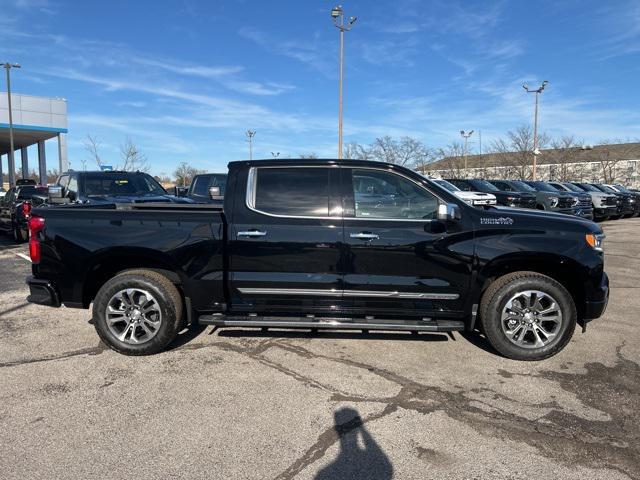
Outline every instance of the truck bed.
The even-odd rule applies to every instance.
[[[45,218],[44,240],[42,244],[42,261],[33,267],[33,277],[51,279],[59,290],[59,294],[66,306],[86,308],[95,294],[101,280],[127,268],[134,260],[136,264],[163,265],[166,271],[178,276],[186,296],[200,299],[194,308],[206,309],[224,302],[223,287],[226,224],[222,208],[205,204],[129,203],[130,204],[48,206],[34,209],[34,215]]]

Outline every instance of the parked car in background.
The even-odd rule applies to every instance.
[[[628,218],[633,216],[636,212],[636,203],[635,196],[632,194],[623,193],[603,184],[592,183],[591,185],[603,192],[616,195],[620,201],[619,212],[620,218]]]
[[[6,190],[4,188],[0,187],[0,198],[4,197],[6,194]]]
[[[495,186],[495,187],[511,196],[516,195],[526,195],[526,200],[522,201],[523,205],[519,208],[536,208],[536,192],[533,188],[518,180],[486,180],[491,184]],[[510,206],[518,206],[516,205],[507,205]]]
[[[570,182],[547,182],[551,185],[558,189],[563,189],[564,191],[573,192],[579,196],[586,196],[593,211],[593,219],[599,221],[604,221],[616,213],[616,199],[615,195],[608,194],[601,192],[594,188],[595,191],[590,191]],[[581,203],[586,203],[584,199],[581,199]]]
[[[536,190],[536,200],[538,209],[571,215],[577,215],[579,199],[570,193],[561,192],[544,182],[538,181],[522,181]]]
[[[588,183],[576,182],[568,182],[568,185],[578,188],[590,194],[595,207],[594,212],[597,215],[601,215],[603,220],[620,218],[622,209],[622,201],[618,196],[612,193],[606,193],[599,189]]]
[[[0,229],[7,233],[12,234],[15,241],[19,243],[26,241],[28,238],[28,221],[30,217],[32,208],[43,203],[45,201],[48,190],[46,186],[39,186],[29,183],[25,185],[18,185],[9,189],[6,194],[0,200]]]
[[[616,191],[616,192],[631,195],[630,203],[634,203],[635,211],[633,216],[640,216],[640,193],[635,192],[628,189],[620,184],[606,184],[606,186]]]
[[[99,204],[122,203],[161,202],[178,203],[192,203],[191,199],[181,198],[168,194],[164,188],[149,174],[142,172],[112,171],[70,171],[60,175],[55,186],[60,187],[62,198],[73,203],[84,203]]]
[[[490,193],[466,191],[460,189],[451,183],[443,179],[429,178],[436,184],[448,190],[470,205],[475,206],[496,205],[497,203],[496,196]]]
[[[200,174],[195,176],[187,193],[187,197],[199,203],[203,203],[222,204],[224,197],[226,187],[227,175],[226,173],[209,173],[205,174]]]
[[[543,182],[559,192],[566,193],[578,198],[578,203],[576,206],[576,216],[580,216],[591,220],[595,220],[594,208],[593,207],[591,195],[575,187],[575,190],[565,185],[561,182]]]
[[[527,208],[535,208],[535,195],[531,193],[527,193],[514,191],[506,191],[485,180],[477,179],[445,179],[457,187],[464,191],[476,191],[493,194],[496,197],[498,204],[510,207]]]
[[[170,344],[186,323],[234,327],[424,331],[429,332],[472,331],[480,324],[489,344],[509,359],[538,360],[557,354],[569,343],[578,321],[583,324],[602,315],[607,305],[610,284],[604,271],[603,232],[597,224],[583,219],[529,210],[493,207],[475,208],[412,170],[385,163],[356,160],[276,160],[230,162],[229,181],[222,208],[206,204],[178,205],[136,204],[101,206],[73,204],[36,209],[30,221],[32,272],[29,301],[38,304],[93,309],[93,324],[101,340],[114,350],[131,356],[158,353]],[[384,203],[365,199],[379,195]]]

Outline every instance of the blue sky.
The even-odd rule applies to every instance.
[[[111,1],[33,0],[0,0],[0,60],[19,62],[24,67],[12,75],[14,92],[67,98],[69,113],[69,158],[76,169],[86,155],[82,146],[87,133],[98,138],[105,161],[117,164],[118,146],[128,136],[148,155],[153,173],[171,173],[181,160],[210,171],[223,170],[228,161],[249,156],[244,131],[255,129],[254,157],[270,157],[273,150],[285,157],[312,152],[324,157],[336,157],[338,34],[328,14],[334,3],[320,0]],[[541,100],[541,128],[553,135],[573,134],[591,144],[610,137],[640,138],[640,1],[602,1],[581,0],[553,1],[351,1],[343,3],[346,14],[359,16],[355,26],[346,36],[345,141],[371,142],[377,135],[413,136],[435,148],[459,139],[459,129],[481,130],[484,145],[518,125],[531,122],[533,96],[524,93],[520,84],[551,81]]]

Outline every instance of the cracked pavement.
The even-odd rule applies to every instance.
[[[3,479],[182,478],[302,479],[477,478],[640,479],[640,336],[638,325],[640,274],[640,218],[603,223],[606,234],[606,268],[611,280],[611,299],[605,317],[590,323],[586,335],[577,330],[567,348],[553,359],[530,363],[515,362],[496,355],[480,336],[335,332],[312,334],[304,332],[198,328],[184,332],[170,351],[151,357],[124,357],[101,346],[90,322],[90,311],[47,308],[26,304],[24,279],[31,267],[15,253],[27,251],[25,246],[15,247],[8,237],[0,236],[0,471]]]

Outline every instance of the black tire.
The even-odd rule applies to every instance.
[[[577,312],[573,299],[565,287],[555,280],[547,276],[534,272],[522,271],[508,274],[496,279],[487,289],[483,295],[480,305],[480,320],[485,334],[490,344],[499,352],[509,359],[530,361],[540,360],[553,356],[562,350],[570,340],[574,332],[577,320]],[[562,321],[553,340],[541,347],[535,348],[527,348],[517,345],[511,341],[503,331],[501,324],[501,312],[511,297],[524,290],[537,290],[549,295],[556,301],[562,314]]]
[[[174,340],[182,325],[183,307],[183,300],[177,288],[170,280],[160,273],[144,269],[123,271],[105,283],[95,297],[93,307],[93,316],[94,326],[101,340],[113,350],[126,355],[149,355],[161,352]],[[162,314],[162,321],[154,336],[147,341],[136,344],[129,343],[119,340],[107,326],[106,311],[110,300],[119,292],[128,288],[134,288],[146,290],[155,298]]]
[[[28,232],[22,229],[17,225],[13,227],[13,233],[14,239],[16,243],[23,243],[27,240],[28,236]]]

